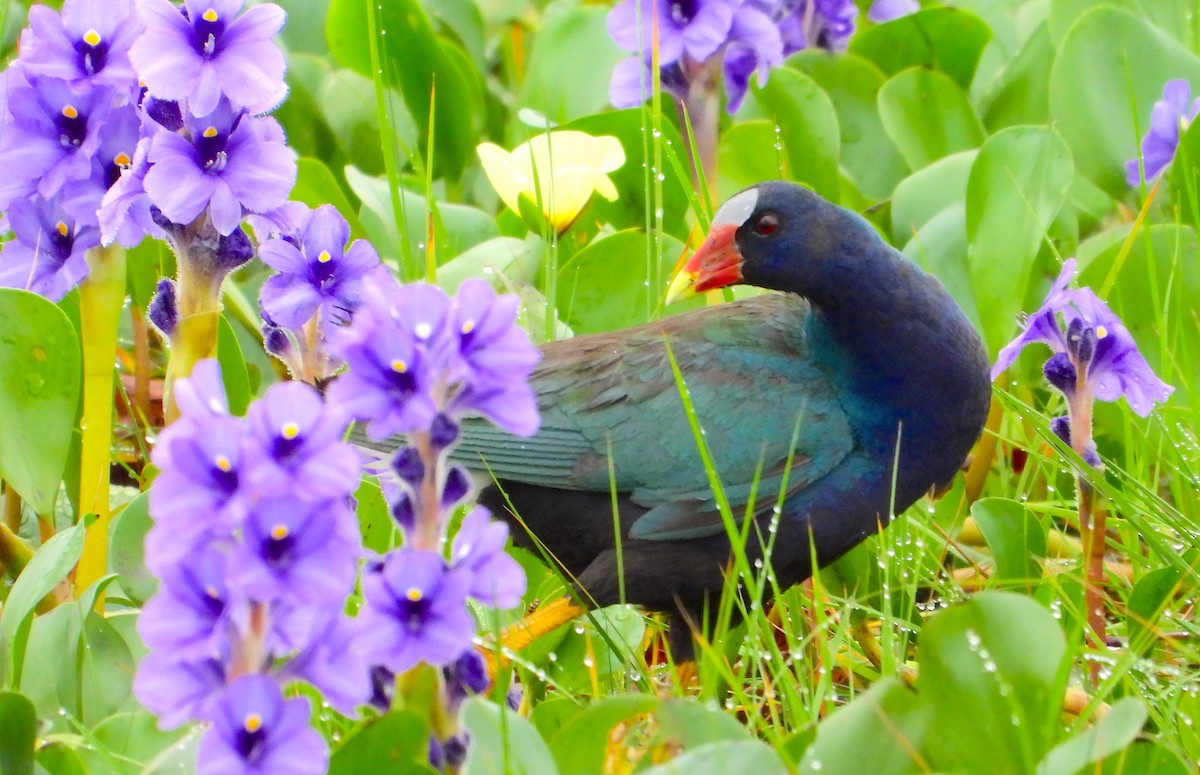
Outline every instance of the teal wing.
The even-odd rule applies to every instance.
[[[722,532],[723,525],[667,354],[667,344],[679,367],[724,491],[736,517],[745,513],[753,498],[753,513],[761,514],[773,508],[786,481],[787,495],[804,489],[836,466],[856,446],[850,426],[832,388],[810,357],[804,334],[809,305],[795,295],[769,294],[676,316],[623,332],[583,336],[546,345],[542,362],[531,377],[542,414],[541,430],[532,438],[518,439],[480,420],[466,423],[455,458],[493,477],[564,489],[620,492],[646,511],[632,527],[631,537],[646,539],[694,538]]]

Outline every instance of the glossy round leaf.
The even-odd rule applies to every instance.
[[[1012,127],[994,135],[982,147],[972,167],[967,193],[967,217],[968,255],[971,281],[987,347],[993,355],[1006,342],[1016,328],[1016,315],[1023,307],[1032,269],[1048,227],[1066,200],[1074,175],[1074,164],[1070,148],[1054,129],[1039,127]]]
[[[63,477],[77,410],[81,375],[80,345],[74,328],[62,310],[41,296],[22,290],[0,288],[0,429],[0,478],[12,486],[37,513],[45,515],[52,513],[59,484]]]
[[[1063,41],[1050,74],[1050,104],[1056,127],[1069,144],[1081,171],[1100,187],[1119,197],[1129,192],[1123,164],[1138,155],[1142,134],[1148,129],[1152,104],[1161,98],[1164,82],[1181,77],[1200,85],[1200,59],[1169,36],[1142,19],[1116,8],[1101,6],[1086,12],[1070,29]]]
[[[851,53],[831,57],[822,51],[805,50],[788,59],[788,64],[806,73],[828,94],[836,112],[841,165],[855,185],[869,198],[879,200],[887,198],[908,172],[908,166],[884,129],[877,105],[877,94],[886,77],[874,63]]]
[[[915,67],[904,71],[887,81],[878,92],[878,104],[883,126],[912,170],[916,170],[953,153],[978,147],[984,139],[983,128],[963,89],[944,73]]]
[[[965,90],[969,88],[981,55],[992,34],[988,24],[972,13],[957,8],[931,7],[864,30],[850,41],[850,51],[875,63],[888,75],[894,75],[910,67],[917,66],[945,73]]]
[[[752,81],[751,88],[762,115],[780,129],[779,138],[786,153],[786,178],[802,183],[834,202],[840,201],[838,172],[839,150],[839,132],[837,115],[829,97],[813,79],[801,71],[788,68],[774,70],[765,86],[758,87],[756,81]],[[771,147],[760,147],[756,151],[772,157]]]
[[[929,620],[919,637],[921,668],[917,691],[932,707],[936,734],[928,738],[933,767],[944,766],[947,771],[989,772],[998,775],[1027,775],[1043,757],[1058,729],[1061,699],[1058,677],[1066,651],[1066,640],[1058,623],[1050,613],[1028,597],[1006,592],[985,592],[963,604],[945,610]]]

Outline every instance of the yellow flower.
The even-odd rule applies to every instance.
[[[526,199],[525,208],[537,212],[539,202],[541,213],[560,235],[571,225],[588,202],[594,192],[611,201],[616,199],[617,192],[607,174],[620,168],[625,163],[625,154],[619,141],[613,136],[594,137],[579,131],[556,131],[537,136],[508,153],[495,144],[483,143],[476,148],[485,172],[504,203],[518,214],[524,215],[521,201]]]

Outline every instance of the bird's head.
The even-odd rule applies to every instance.
[[[821,271],[819,257],[831,247],[832,227],[838,210],[813,192],[798,185],[781,181],[769,181],[747,188],[728,199],[715,213],[706,240],[677,273],[667,293],[667,303],[706,291],[742,283],[773,289],[803,293],[810,273]]]

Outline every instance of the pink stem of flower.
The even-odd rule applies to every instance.
[[[1077,504],[1080,531],[1084,550],[1085,578],[1085,603],[1086,619],[1099,649],[1106,643],[1106,623],[1104,611],[1104,593],[1105,516],[1104,510],[1095,508],[1095,490],[1080,470],[1076,474]],[[1068,412],[1072,446],[1073,451],[1085,460],[1092,450],[1092,410],[1093,398],[1086,380],[1086,366],[1077,368],[1077,382],[1075,391],[1068,399]],[[1093,684],[1099,684],[1099,663],[1092,663],[1090,670]]]

